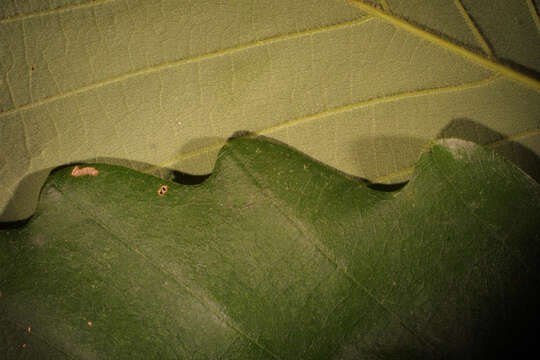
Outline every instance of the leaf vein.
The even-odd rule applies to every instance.
[[[338,107],[283,122],[279,124],[265,128],[252,132],[249,136],[263,135],[271,133],[307,122],[330,116],[336,115],[352,111],[368,106],[383,103],[397,101],[408,98],[426,96],[460,91],[488,85],[497,79],[499,75],[494,75],[481,80],[444,87],[431,88],[404,92],[365,100],[359,102]],[[207,153],[221,148],[226,142],[221,141],[202,148],[178,155],[166,161],[142,170],[141,172],[150,173],[164,167],[168,167],[177,162]]]
[[[227,55],[257,47],[292,39],[300,38],[304,36],[310,36],[313,34],[327,32],[361,24],[371,19],[371,16],[366,16],[359,19],[312,29],[291,33],[254,41],[223,49],[208,53],[188,58],[158,64],[115,76],[84,86],[35,101],[29,103],[0,113],[0,118],[16,113],[34,108],[100,88],[136,77],[145,75],[187,64],[194,63]]]
[[[492,236],[500,242],[501,246],[508,250],[510,255],[525,268],[530,271],[535,271],[529,267],[525,261],[509,247],[506,241],[509,236],[509,234],[502,236],[495,230],[493,225],[488,222],[481,217],[477,215],[475,211],[471,208],[470,201],[466,201],[462,196],[460,191],[456,187],[456,186],[452,180],[443,169],[441,169],[438,162],[432,159],[433,171],[437,173],[448,185],[451,192],[455,194],[455,196],[463,205],[472,218],[476,219],[480,225],[484,227]],[[467,175],[472,178],[472,173]],[[469,179],[467,183],[472,183]]]
[[[425,39],[439,46],[462,56],[504,76],[514,81],[531,88],[536,91],[540,92],[540,80],[527,75],[495,61],[480,55],[432,33],[412,24],[405,20],[381,10],[360,0],[347,0],[354,5],[367,13],[380,18],[389,23],[413,34],[417,36]]]
[[[0,24],[4,24],[19,21],[23,21],[31,18],[48,16],[80,9],[93,7],[111,2],[116,0],[92,0],[86,2],[57,8],[18,15],[2,19],[0,19]]]
[[[527,0],[527,5],[534,22],[536,26],[538,31],[540,32],[540,17],[539,12],[532,0]]]
[[[473,20],[468,12],[465,8],[460,0],[454,0],[454,3],[457,8],[467,24],[469,28],[472,32],[477,41],[479,42],[482,49],[486,55],[490,58],[494,58],[493,52],[486,40],[479,30],[476,24]]]
[[[217,309],[211,305],[211,301],[204,296],[199,296],[194,289],[180,280],[172,273],[153,262],[152,259],[138,249],[132,247],[124,241],[121,235],[118,234],[111,229],[101,221],[98,220],[94,214],[87,211],[80,206],[78,206],[79,202],[73,200],[63,192],[61,190],[57,189],[68,201],[82,213],[85,214],[114,238],[123,246],[130,251],[138,255],[146,262],[153,267],[159,272],[168,277],[182,288],[186,290],[190,295],[210,312],[218,318],[231,329],[249,342],[252,343],[275,359],[282,360],[279,356],[267,348],[256,339],[245,332],[237,325],[234,322],[229,316],[221,310]],[[167,291],[172,292],[172,290],[165,288]]]
[[[431,348],[432,346],[423,336],[418,333],[403,320],[398,314],[387,307],[366,287],[361,284],[356,278],[347,271],[347,265],[340,262],[330,249],[312,236],[309,235],[304,225],[296,216],[285,210],[286,206],[277,202],[274,197],[267,195],[271,190],[266,189],[256,177],[243,166],[242,160],[237,158],[238,154],[231,154],[235,162],[261,191],[261,194],[268,199],[280,213],[293,225],[306,241],[330,263],[334,266],[337,272],[340,273],[369,297],[376,304],[393,317],[398,320],[400,324],[416,338],[426,346]]]

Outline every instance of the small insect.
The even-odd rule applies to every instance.
[[[157,192],[160,196],[164,196],[168,190],[168,186],[166,185],[162,185]]]
[[[88,167],[80,168],[76,165],[73,169],[71,175],[75,177],[90,175],[95,176],[99,174],[99,171],[96,169],[92,167]]]

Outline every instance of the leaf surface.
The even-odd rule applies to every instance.
[[[399,192],[378,191],[277,142],[261,138],[239,138],[230,140],[220,152],[212,176],[199,186],[185,186],[114,165],[98,164],[99,176],[72,177],[70,166],[53,172],[44,186],[37,211],[24,227],[0,230],[0,352],[11,358],[137,358],[226,359],[480,358],[523,351],[538,329],[536,310],[538,279],[540,187],[534,180],[490,150],[455,138],[436,142],[420,157],[410,182]],[[158,188],[168,184],[166,195],[158,196]]]
[[[456,0],[423,2],[390,0],[355,2],[318,0],[257,2],[236,1],[164,2],[100,0],[24,1],[5,0],[0,10],[0,221],[22,220],[33,213],[40,189],[50,170],[62,164],[97,161],[118,164],[166,178],[172,169],[199,175],[212,170],[219,149],[234,131],[243,130],[269,135],[345,172],[377,182],[394,182],[408,179],[422,147],[436,137],[460,136],[481,144],[490,144],[536,178],[540,178],[538,162],[540,113],[539,81],[540,38],[537,2]]]

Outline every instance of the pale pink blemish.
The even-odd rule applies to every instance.
[[[95,176],[99,174],[99,171],[96,169],[92,167],[88,167],[80,168],[76,165],[73,169],[71,175],[75,177],[83,176],[88,175]]]

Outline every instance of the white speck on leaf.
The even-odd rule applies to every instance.
[[[440,144],[448,149],[449,152],[453,155],[455,159],[461,159],[465,156],[469,157],[476,148],[475,144],[471,142],[459,139],[449,138],[451,139],[444,139],[440,140]]]

